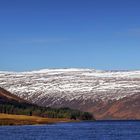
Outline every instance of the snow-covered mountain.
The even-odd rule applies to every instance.
[[[113,102],[119,101],[123,99],[132,97],[136,95],[139,96],[140,94],[140,71],[103,71],[91,69],[43,69],[43,70],[27,72],[6,72],[0,71],[0,87],[2,87],[22,98],[26,99],[34,103],[44,106],[55,106],[53,107],[68,106],[74,108],[91,111],[96,111],[90,108],[100,103],[107,105],[108,103]]]

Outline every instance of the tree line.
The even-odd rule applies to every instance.
[[[42,107],[35,105],[27,103],[21,103],[14,101],[7,102],[3,101],[0,100],[0,113],[12,114],[19,115],[23,115],[36,116],[52,118],[67,118],[77,120],[77,119],[80,120],[92,120],[94,119],[93,115],[87,112],[83,112],[78,110],[67,108],[68,107],[62,108],[54,108],[46,107]]]

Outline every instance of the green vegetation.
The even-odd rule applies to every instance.
[[[11,114],[20,115],[37,116],[43,117],[46,118],[66,118],[76,120],[92,120],[94,119],[92,115],[93,114],[91,114],[87,112],[83,112],[81,111],[68,108],[57,108],[43,107],[39,107],[39,106],[27,103],[21,103],[14,101],[6,102],[0,101],[0,113]]]

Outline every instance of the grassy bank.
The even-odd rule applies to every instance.
[[[70,122],[73,120],[60,118],[46,118],[33,116],[19,115],[4,114],[0,114],[0,125],[31,125],[44,124],[48,124],[60,122]]]

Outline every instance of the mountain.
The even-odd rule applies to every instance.
[[[25,114],[30,115],[30,109],[27,113],[27,109],[31,108],[32,107],[36,107],[36,106],[23,99],[22,99],[17,96],[12,94],[8,91],[0,87],[0,113],[11,114]],[[24,112],[26,109],[26,113]]]
[[[0,125],[22,125],[41,124],[47,124],[61,122],[69,122],[73,121],[73,119],[92,120],[94,119],[92,115],[90,113],[86,112],[82,112],[77,110],[73,110],[69,108],[61,108],[57,109],[51,108],[40,107],[36,105],[31,104],[28,102],[14,95],[2,88],[0,88]]]
[[[2,104],[9,103],[7,104],[11,103],[24,104],[25,103],[26,104],[30,104],[28,102],[23,99],[21,99],[21,98],[17,96],[12,94],[4,89],[0,87],[0,104]]]
[[[0,72],[0,87],[4,88],[18,96],[33,103],[43,106],[58,107],[70,107],[75,109],[79,109],[83,111],[89,111],[94,113],[95,118],[100,119],[140,119],[140,113],[139,109],[140,105],[139,98],[140,100],[140,71],[105,71],[90,69],[43,69],[43,70],[27,72]]]
[[[15,95],[14,95],[2,88],[0,88],[0,113],[9,114],[24,115],[33,116],[37,116],[51,118],[65,118],[71,120],[69,119],[88,120],[94,120],[93,115],[87,112],[83,112],[81,111],[68,108],[56,108],[44,107],[38,106],[34,104],[32,104],[20,98]],[[0,121],[3,123],[1,119]]]

